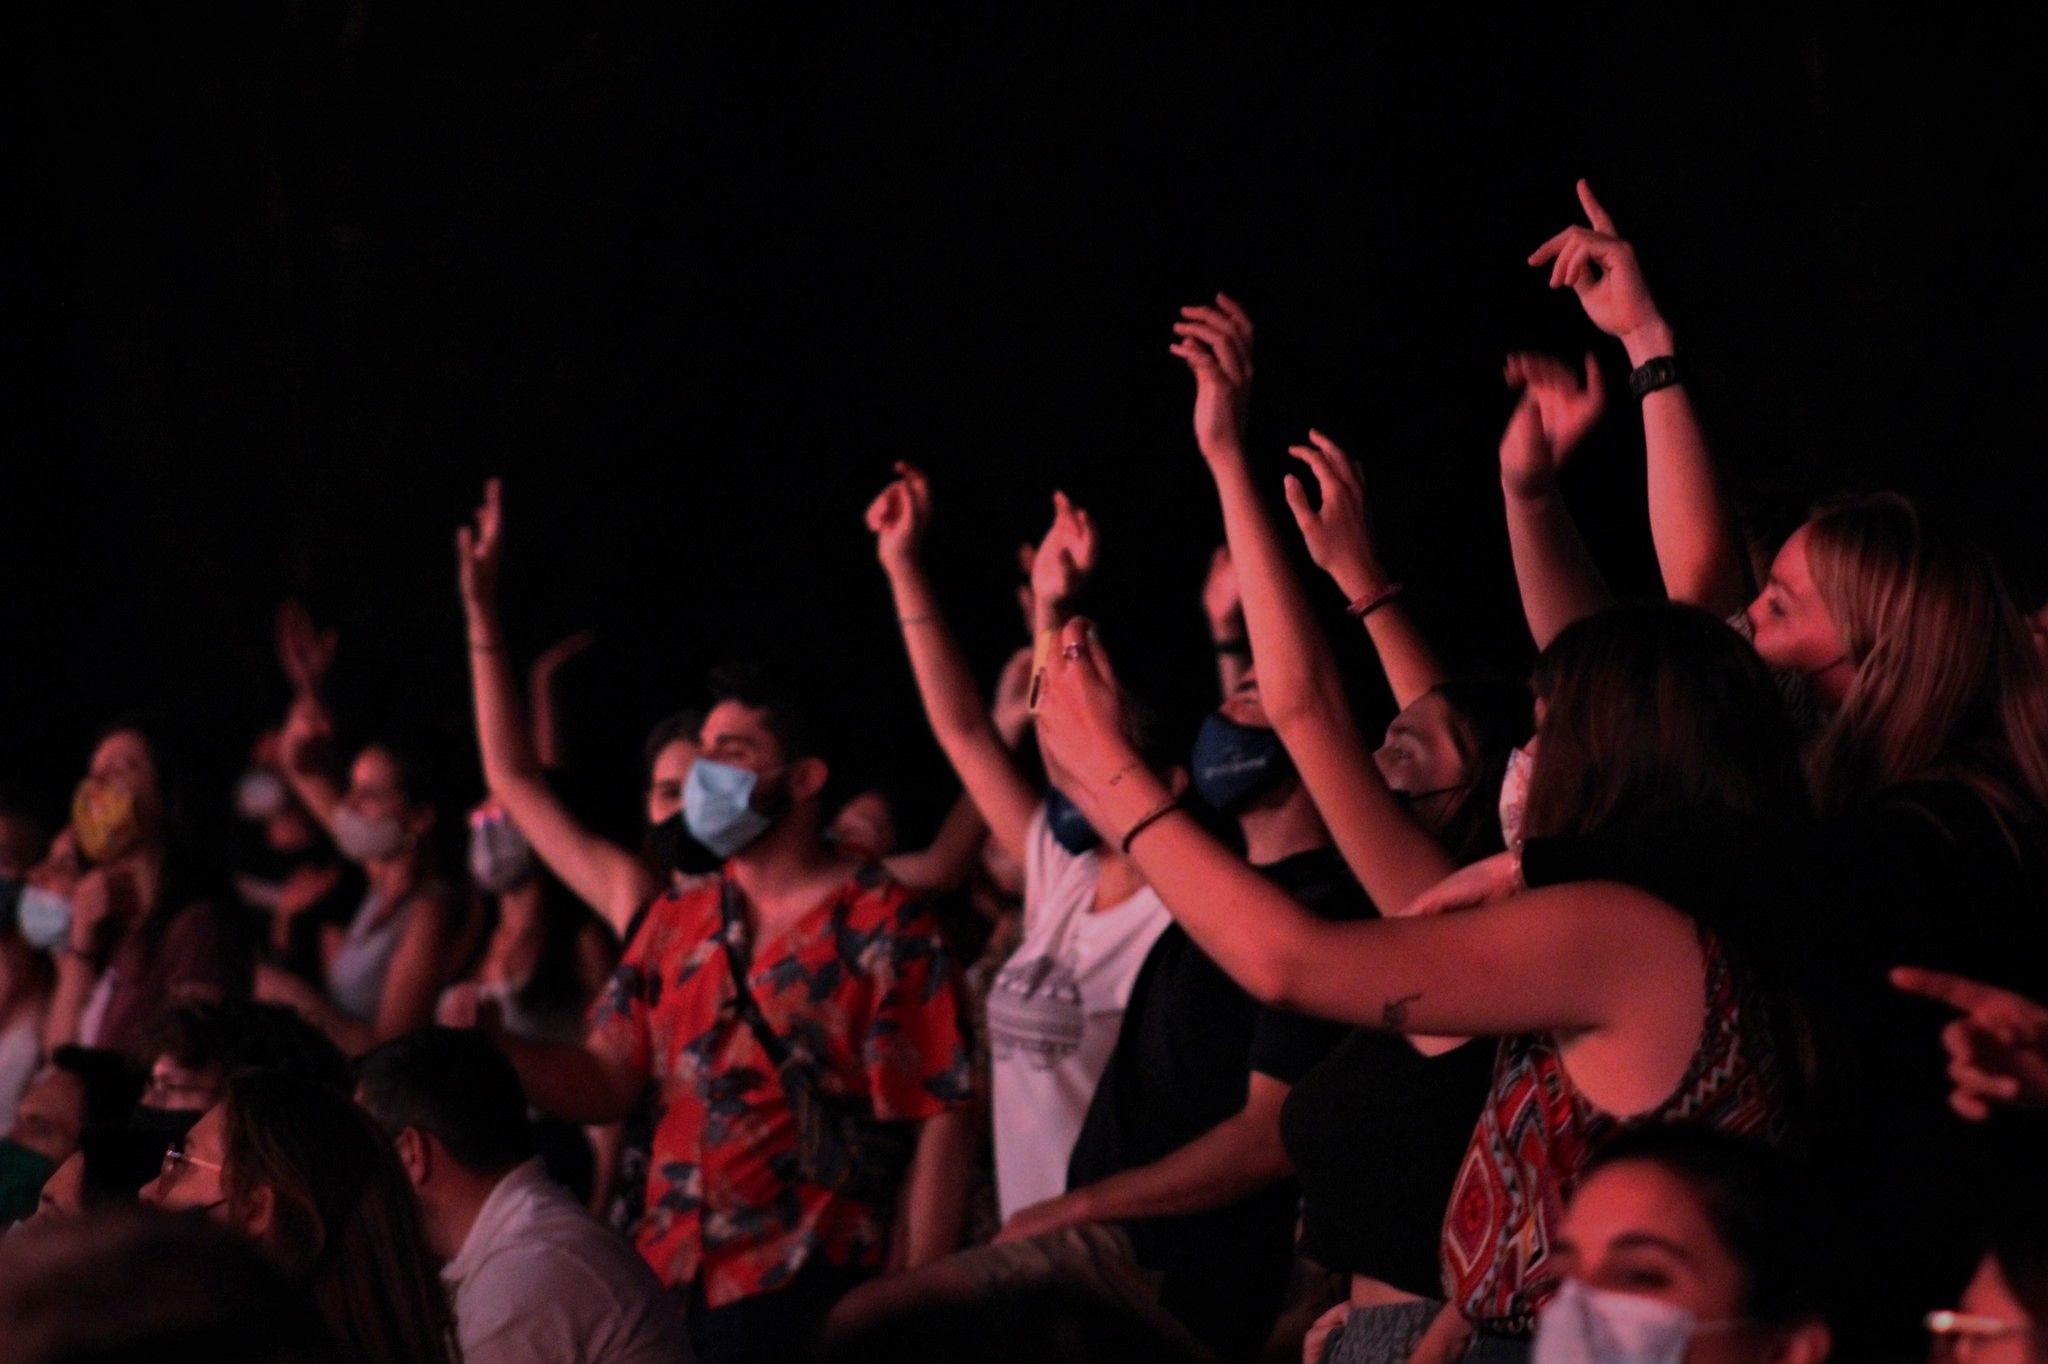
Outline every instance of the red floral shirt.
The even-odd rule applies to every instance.
[[[776,1035],[817,1067],[827,1092],[868,1098],[878,1119],[925,1119],[972,1099],[970,1056],[953,966],[943,951],[937,920],[878,868],[868,867],[768,943],[752,947],[745,915],[727,909],[721,877],[659,899],[593,1013],[590,1043],[645,1070],[655,1083],[658,1113],[638,1249],[666,1284],[701,1284],[712,1308],[782,1287],[813,1259],[834,1265],[879,1265],[885,1251],[889,1213],[796,1178],[794,1121],[770,1058],[737,1012],[731,958],[718,942],[722,935],[748,967],[748,987]]]

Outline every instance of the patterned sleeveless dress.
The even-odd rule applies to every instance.
[[[1547,1033],[1504,1038],[1499,1046],[1492,1089],[1453,1188],[1443,1235],[1443,1269],[1447,1295],[1483,1335],[1526,1337],[1533,1332],[1535,1317],[1558,1285],[1551,1249],[1562,1211],[1591,1158],[1602,1145],[1625,1130],[1656,1123],[1694,1123],[1775,1140],[1782,1134],[1785,1095],[1768,1008],[1711,931],[1696,925],[1706,967],[1706,1010],[1701,1039],[1682,1082],[1668,1099],[1649,1112],[1622,1119],[1596,1109],[1576,1090],[1565,1070],[1556,1037]]]

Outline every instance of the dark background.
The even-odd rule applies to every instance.
[[[1528,662],[1500,522],[1495,463],[1506,349],[1595,345],[1577,307],[1521,261],[1577,213],[1571,180],[1586,174],[1641,251],[1731,481],[1781,531],[1809,495],[1843,487],[1904,486],[1999,545],[2029,603],[2044,596],[2040,50],[2018,30],[1675,18],[1659,7],[1527,16],[1143,17],[1044,3],[1017,17],[698,13],[660,6],[359,1],[355,4],[64,5],[18,19],[6,64],[15,191],[0,289],[6,453],[0,460],[0,781],[57,810],[100,724],[138,706],[160,715],[219,784],[284,700],[268,637],[276,601],[297,594],[343,633],[335,691],[358,737],[426,727],[466,745],[467,697],[450,537],[489,472],[508,480],[510,630],[523,654],[583,625],[600,641],[563,679],[571,739],[585,767],[629,809],[639,737],[727,653],[792,655],[823,692],[849,774],[899,783],[926,815],[944,794],[860,515],[894,458],[923,462],[939,498],[931,555],[961,633],[988,675],[1017,638],[1012,546],[1041,530],[1054,486],[1093,508],[1107,540],[1097,605],[1122,668],[1174,708],[1199,709],[1213,684],[1195,593],[1219,523],[1188,434],[1189,378],[1166,350],[1177,305],[1229,288],[1262,325],[1255,433],[1278,481],[1284,443],[1313,421],[1365,459],[1389,557],[1426,625],[1457,665],[1519,670]],[[1571,490],[1614,582],[1652,591],[1638,430],[1625,395],[1572,471]]]

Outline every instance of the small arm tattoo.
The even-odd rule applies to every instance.
[[[1382,1017],[1384,1023],[1389,1029],[1400,1030],[1405,1027],[1410,1005],[1422,997],[1422,991],[1388,1000],[1383,1006]]]

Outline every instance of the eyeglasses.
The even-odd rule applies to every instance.
[[[1995,1342],[2030,1339],[2038,1334],[2030,1325],[2005,1321],[1999,1318],[1944,1309],[1928,1313],[1923,1322],[1934,1341],[1934,1358],[1939,1361],[1964,1361],[1975,1357],[1978,1350]]]
[[[159,1180],[167,1186],[175,1182],[185,1167],[194,1167],[219,1173],[224,1169],[224,1165],[188,1155],[180,1145],[174,1144],[166,1149],[159,1173]]]

